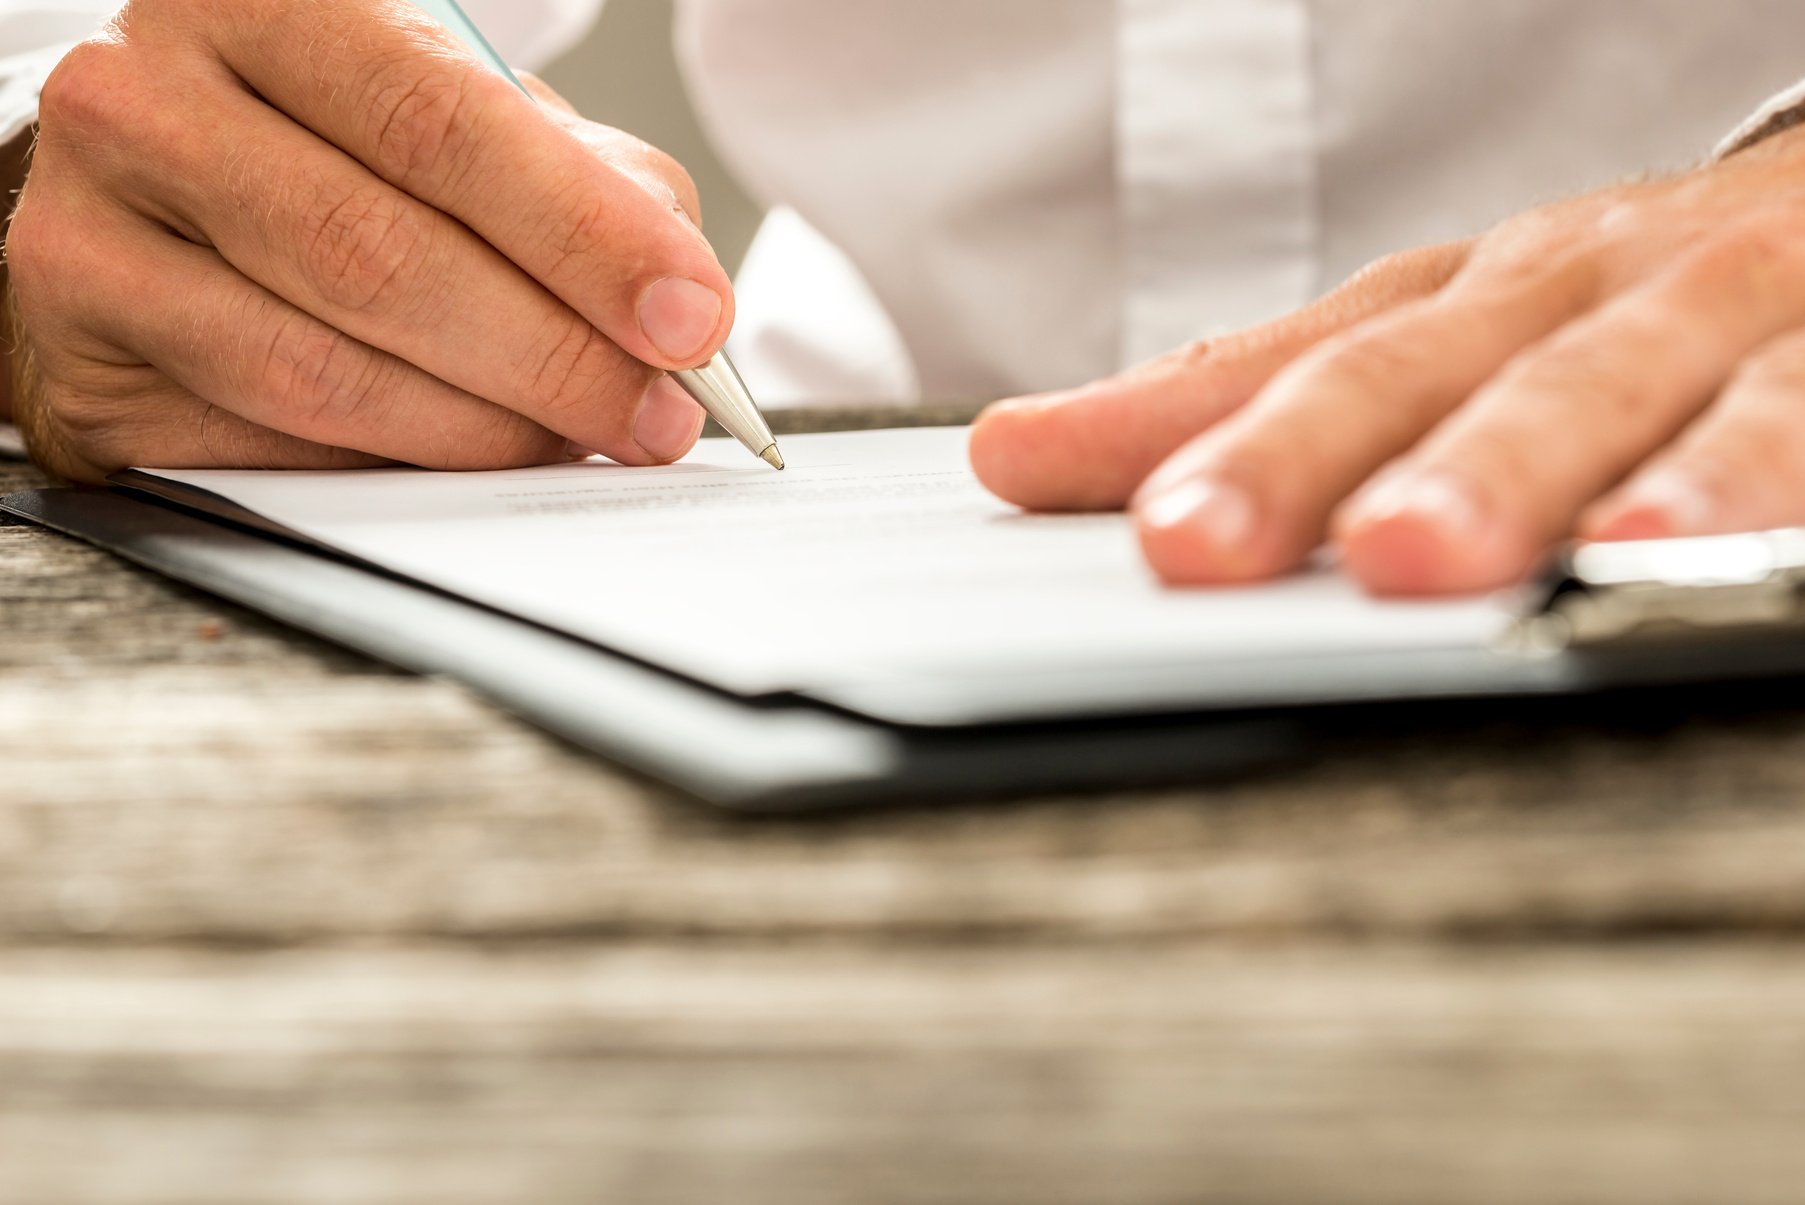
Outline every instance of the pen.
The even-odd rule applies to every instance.
[[[784,461],[771,430],[733,364],[723,350],[696,369],[674,371],[670,374],[715,421],[739,442],[775,469],[784,469]],[[446,27],[490,67],[526,92],[525,88],[455,0],[414,0],[415,4]]]

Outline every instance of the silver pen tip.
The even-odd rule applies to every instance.
[[[785,468],[785,461],[774,442],[759,454],[763,460],[774,468],[781,471]]]

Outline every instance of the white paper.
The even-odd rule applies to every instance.
[[[959,671],[1157,665],[1360,652],[1477,648],[1496,636],[1513,616],[1506,599],[1420,603],[1374,602],[1332,572],[1318,571],[1256,588],[1190,591],[1164,589],[1148,575],[1124,517],[1023,515],[984,492],[968,468],[963,428],[788,436],[781,442],[790,469],[775,473],[728,440],[706,441],[680,465],[627,469],[604,461],[499,472],[455,474],[407,470],[320,472],[150,470],[217,493],[307,536],[425,582],[742,694]]]

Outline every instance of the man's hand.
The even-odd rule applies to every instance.
[[[536,105],[404,0],[132,0],[106,35],[76,48],[42,91],[40,135],[7,250],[24,340],[14,351],[15,413],[41,463],[71,478],[91,481],[125,465],[331,467],[402,461],[442,468],[491,468],[554,461],[591,449],[632,465],[672,460],[698,436],[704,415],[661,370],[696,366],[717,350],[733,322],[731,284],[699,230],[694,189],[681,167],[636,139],[580,120],[552,96]]]
[[[1805,523],[1805,129],[1686,176],[1609,190],[1528,213],[1469,243],[1412,252],[1378,263],[1317,304],[1270,325],[1190,349],[1077,392],[1001,403],[973,431],[972,456],[981,479],[1002,497],[1036,510],[1133,508],[1148,561],[1172,584],[1232,583],[1284,574],[1332,538],[1350,572],[1378,593],[1427,594],[1480,591],[1520,579],[1562,538],[1618,539],[1719,533]]]

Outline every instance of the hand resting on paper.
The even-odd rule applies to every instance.
[[[1691,174],[1608,189],[1524,214],[1469,242],[1408,252],[1376,264],[1318,303],[1266,326],[1185,349],[1122,376],[1071,392],[1005,402],[987,411],[972,434],[972,459],[982,480],[1002,497],[1035,510],[1132,509],[1150,566],[1171,584],[1235,583],[1284,574],[1330,539],[1351,573],[1380,594],[1479,592],[1521,578],[1562,538],[1619,539],[1719,533],[1805,523],[1805,129],[1792,130]]]
[[[731,284],[700,231],[695,189],[679,165],[635,138],[582,120],[539,83],[536,105],[409,4],[359,0],[133,0],[102,36],[76,47],[43,88],[39,136],[7,248],[14,308],[11,408],[37,460],[60,475],[90,481],[131,463],[173,467],[339,467],[398,461],[465,470],[557,461],[591,449],[632,465],[670,461],[688,450],[702,429],[702,410],[659,370],[697,366],[718,349],[733,321]]]

